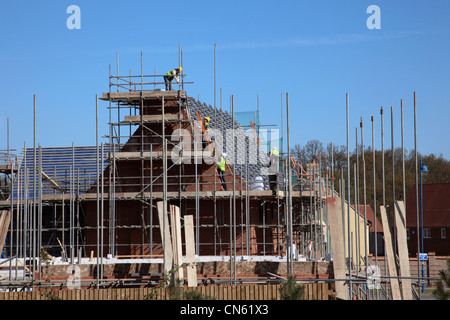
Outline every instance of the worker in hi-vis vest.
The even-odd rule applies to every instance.
[[[209,130],[211,126],[210,121],[211,121],[210,117],[205,117],[204,121],[204,125],[205,131],[208,131]]]
[[[165,88],[167,90],[172,90],[172,82],[170,82],[174,79],[178,82],[176,83],[180,83],[179,76],[183,70],[182,67],[179,67],[179,68],[171,70],[165,75],[164,74]]]
[[[225,176],[224,177],[225,171],[226,161],[225,159],[227,155],[226,153],[222,153],[222,154],[218,162],[217,163],[217,171],[219,175],[219,177],[221,181],[223,190],[226,191]]]
[[[210,130],[211,126],[210,121],[211,121],[210,117],[205,117],[203,121],[203,125],[205,130],[204,135],[205,133],[205,136],[203,140],[203,149],[205,149],[211,142],[211,141],[215,139],[211,136],[211,132]]]

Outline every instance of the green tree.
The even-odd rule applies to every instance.
[[[359,146],[357,155],[355,146],[349,152],[350,159],[350,200],[353,205],[356,197],[361,206],[364,202],[364,188],[366,192],[366,204],[374,208],[374,202],[377,208],[383,204],[383,196],[386,205],[392,205],[393,200],[403,200],[403,193],[407,194],[415,185],[416,181],[416,159],[414,150],[404,150],[404,154],[402,148],[389,149],[385,149],[384,153],[380,150],[373,151],[371,145],[363,149]],[[339,183],[342,174],[344,179],[345,197],[348,198],[347,181],[347,147],[343,145],[334,145],[332,150],[330,142],[326,148],[328,178],[334,177],[334,189],[339,192],[340,188]],[[423,183],[450,183],[450,162],[441,155],[423,155],[418,152],[418,163],[421,158],[428,169],[428,173],[423,176]],[[306,169],[306,164],[318,159],[318,155],[324,155],[323,144],[317,140],[310,140],[303,146],[296,144],[291,151],[292,156]],[[358,168],[356,180],[358,187],[355,193],[355,179],[354,164],[358,164]],[[322,175],[325,176],[325,162],[322,157]],[[404,179],[406,183],[403,191],[403,157],[405,170]],[[373,157],[375,153],[375,176],[374,174]],[[375,187],[376,199],[374,199],[374,175],[375,177]],[[383,158],[384,160],[384,186],[383,183]],[[364,168],[365,172],[365,186],[364,183]],[[418,169],[420,164],[417,163]]]
[[[280,291],[281,300],[303,300],[304,294],[304,286],[297,283],[296,282],[295,277],[292,276],[288,276],[287,280],[285,280],[281,286]]]
[[[450,259],[448,259],[447,262],[447,270],[441,270],[439,273],[441,280],[437,281],[436,284],[436,289],[432,291],[432,294],[439,300],[446,300],[450,298],[450,289],[446,290],[444,287],[444,282],[447,287],[448,288],[450,288]]]

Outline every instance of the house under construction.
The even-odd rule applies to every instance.
[[[187,276],[189,283],[196,285],[200,273],[215,277],[216,282],[242,282],[246,276],[259,276],[255,270],[242,270],[241,262],[273,261],[282,264],[283,268],[264,270],[265,279],[280,279],[280,275],[293,274],[314,278],[322,276],[328,279],[346,276],[343,259],[350,254],[332,247],[328,207],[330,199],[338,199],[326,164],[314,163],[303,166],[291,158],[289,152],[277,156],[268,154],[260,145],[255,126],[249,130],[235,119],[233,96],[230,113],[203,103],[189,96],[183,74],[175,90],[163,90],[159,75],[132,75],[122,76],[109,74],[109,91],[97,98],[97,115],[99,102],[107,106],[109,113],[109,132],[104,143],[100,141],[97,128],[97,146],[42,147],[25,145],[21,155],[6,154],[2,172],[5,177],[0,228],[4,259],[10,259],[9,282],[29,279],[40,280],[44,260],[53,264],[88,265],[95,267],[95,271],[80,277],[97,285],[113,281],[108,273],[110,265],[139,262],[151,265],[145,273],[149,276],[166,273],[184,263],[215,262],[214,267],[208,271],[188,267]],[[362,216],[358,215],[352,227],[361,225],[360,238],[364,239],[367,229]],[[220,178],[216,163],[226,153],[224,182]],[[342,266],[338,275],[330,262],[337,255],[342,256]],[[299,264],[314,261],[325,265],[303,268]],[[210,118],[209,127],[205,129],[204,120]]]

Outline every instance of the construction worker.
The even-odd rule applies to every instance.
[[[209,130],[210,128],[210,117],[205,117],[204,122],[205,131]]]
[[[179,76],[183,70],[182,67],[180,67],[169,71],[165,76],[164,74],[165,88],[167,90],[172,90],[172,85],[171,81],[174,79],[178,82],[176,83],[180,83],[179,78]]]
[[[217,171],[219,175],[219,177],[221,181],[223,190],[225,191],[227,190],[225,182],[225,176],[224,178],[225,171],[226,161],[225,159],[227,155],[226,153],[222,153],[221,157],[220,158],[218,163],[217,161]]]
[[[271,155],[279,157],[279,153],[276,147],[273,147],[271,151],[269,152],[269,156],[273,156]]]
[[[210,143],[211,137],[209,136],[210,132],[209,130],[210,128],[210,119],[209,117],[205,117],[203,121],[203,125],[205,130],[204,134],[203,145],[204,150],[209,143]]]
[[[270,168],[268,169],[269,179],[270,189],[272,190],[273,194],[275,194],[277,190],[277,178],[279,163],[279,153],[276,147],[273,147],[271,151],[269,153],[270,161],[268,167]]]

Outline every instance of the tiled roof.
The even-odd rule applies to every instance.
[[[369,230],[369,232],[375,232],[374,213],[374,211],[370,205],[366,205],[366,217],[370,225]],[[381,223],[377,217],[377,233],[379,232],[383,232],[383,228]],[[360,215],[364,217],[364,205],[359,205],[358,208]]]
[[[77,147],[51,147],[41,148],[42,158],[42,171],[59,186],[68,193],[72,189],[76,193],[83,193],[89,189],[97,180],[102,169],[100,168],[101,160],[99,164],[99,172],[97,172],[97,163],[96,146],[85,146]],[[34,197],[34,177],[33,173],[34,169],[34,148],[26,148],[21,157],[19,171],[17,178],[14,183],[14,199],[16,198],[18,183],[23,189],[23,184],[26,179],[28,187],[28,197]],[[42,179],[43,186],[42,190],[43,194],[51,194],[55,190],[49,182]],[[39,168],[39,149],[36,147],[36,167]],[[107,150],[104,146],[104,157],[106,160]],[[39,187],[37,185],[39,180],[36,180],[36,191]],[[99,147],[99,156],[101,156],[101,147]],[[108,164],[104,161],[104,168]],[[73,175],[71,179],[71,172],[73,168]],[[22,188],[20,193],[23,194]],[[25,169],[27,173],[25,176]]]
[[[234,166],[238,174],[242,176],[246,176],[246,164],[249,160],[258,160],[256,161],[250,161],[248,168],[250,180],[257,176],[261,176],[262,174],[261,170],[263,166],[259,160],[267,158],[267,154],[260,149],[252,135],[245,131],[244,129],[235,118],[234,121],[235,137],[241,137],[236,139],[236,145],[235,149],[237,162]],[[233,151],[227,148],[226,130],[233,127],[233,116],[227,112],[198,101],[193,99],[189,100],[188,109],[192,119],[197,119],[196,113],[198,110],[203,120],[206,116],[211,118],[211,127],[221,130],[223,138],[223,146],[229,156],[232,156]],[[247,142],[248,144],[247,158],[245,155]],[[255,156],[259,153],[259,157]]]

